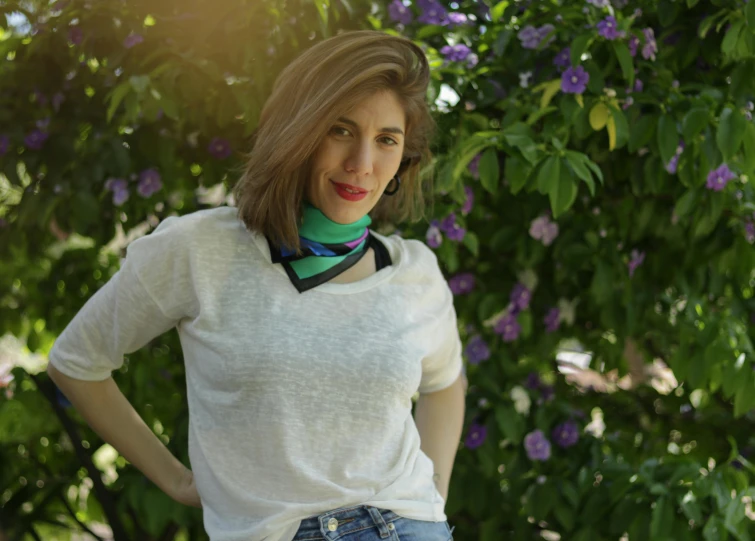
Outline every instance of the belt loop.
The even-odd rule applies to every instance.
[[[367,506],[367,509],[371,516],[374,522],[378,529],[381,540],[389,537],[391,532],[390,532],[384,519],[379,509],[372,506]]]

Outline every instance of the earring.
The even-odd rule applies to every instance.
[[[399,175],[397,174],[390,180],[396,180],[396,186],[394,190],[388,191],[387,188],[384,192],[385,195],[391,196],[395,195],[398,191],[400,187],[401,181]]]

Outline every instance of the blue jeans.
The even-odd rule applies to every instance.
[[[452,531],[447,522],[420,521],[402,517],[392,511],[369,506],[362,505],[334,510],[302,520],[301,525],[293,541],[333,541],[341,539],[345,541],[453,541]]]

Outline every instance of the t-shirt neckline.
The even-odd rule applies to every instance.
[[[327,282],[319,285],[303,293],[305,294],[317,291],[333,294],[350,294],[362,292],[370,289],[389,279],[396,272],[404,259],[403,246],[399,243],[389,242],[386,237],[370,230],[370,234],[374,236],[383,243],[390,255],[392,263],[369,276],[358,281],[347,283],[341,283]],[[260,251],[267,263],[274,267],[276,271],[282,274],[286,280],[290,281],[283,266],[278,263],[272,263],[270,250],[265,236],[260,233],[252,231],[251,236],[254,243]]]

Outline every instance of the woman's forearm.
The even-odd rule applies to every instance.
[[[462,374],[457,381],[449,387],[437,392],[420,395],[415,410],[415,420],[421,440],[421,450],[433,461],[436,477],[436,486],[443,498],[447,500],[449,485],[454,462],[463,428],[465,408],[466,379]]]
[[[47,370],[50,377],[94,431],[168,495],[172,495],[173,488],[187,469],[167,448],[144,422],[120,390],[112,378],[101,381],[85,381],[72,378],[59,371],[50,363]]]

